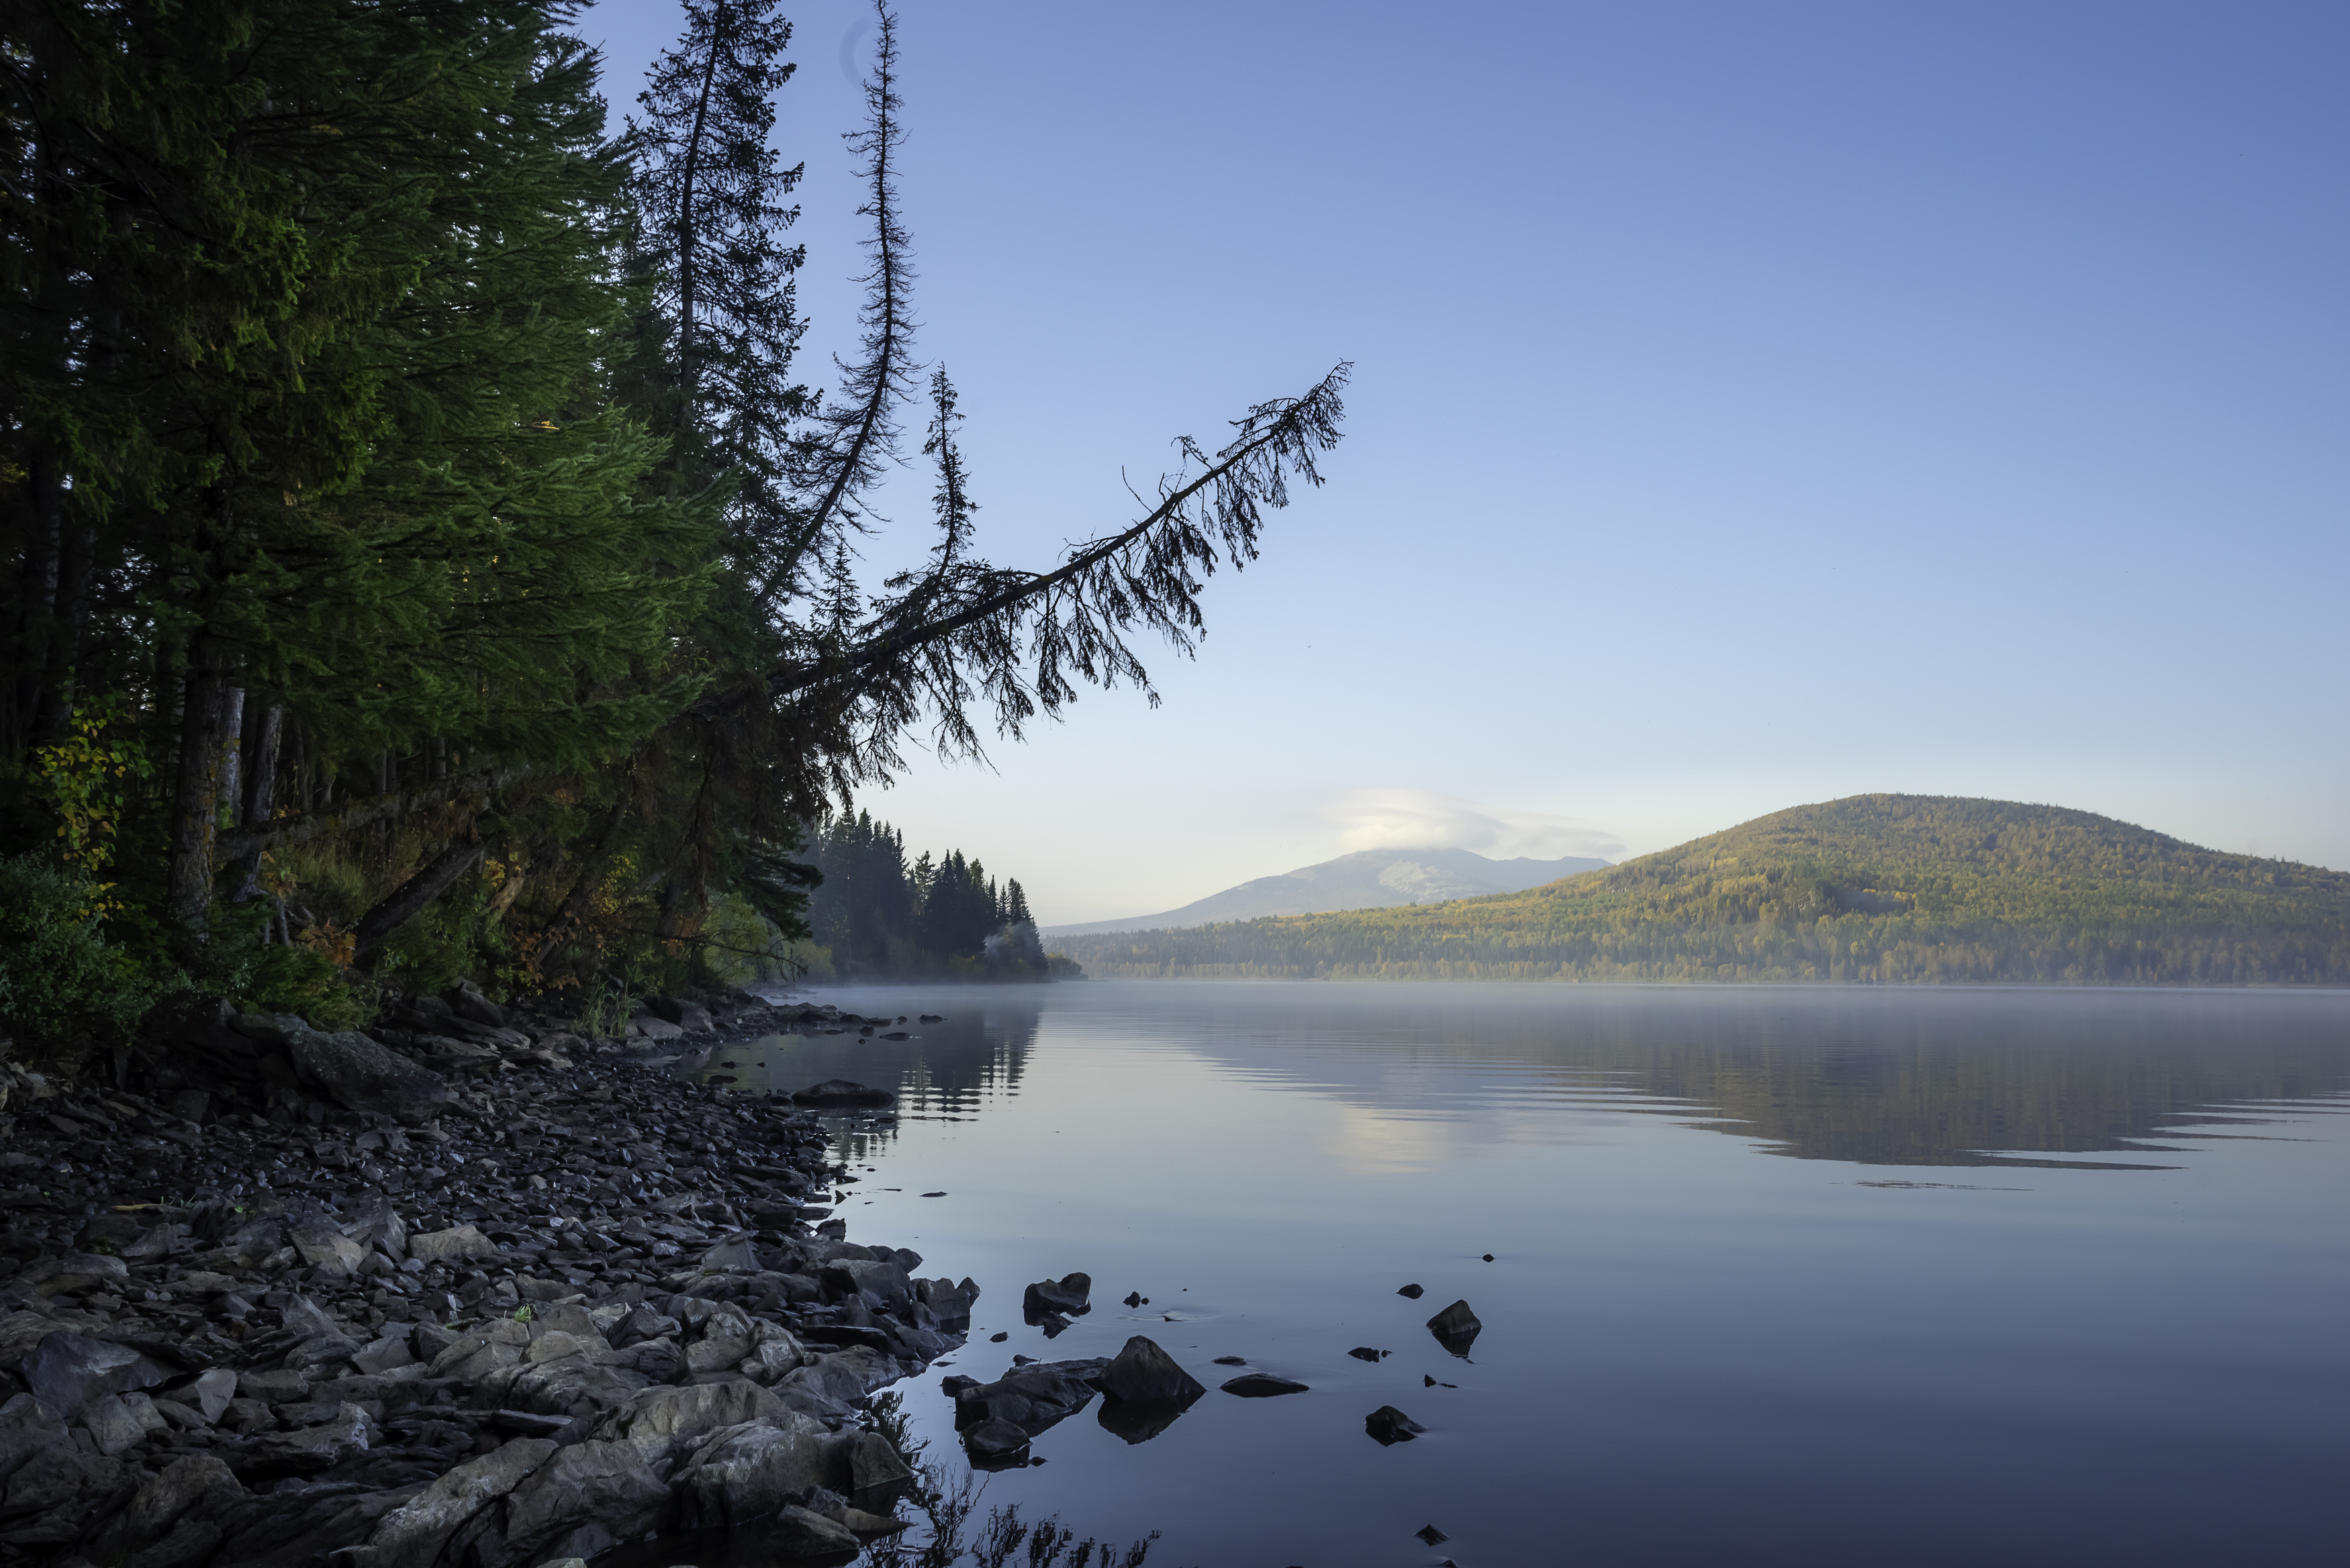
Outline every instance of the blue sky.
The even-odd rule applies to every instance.
[[[1303,389],[1342,357],[1357,371],[1328,486],[1273,518],[1260,564],[1214,583],[1199,659],[1154,659],[1164,706],[1110,692],[977,767],[928,760],[863,802],[923,847],[959,846],[1022,880],[1048,922],[1161,909],[1243,879],[1417,833],[1492,853],[1644,853],[1791,805],[1876,789],[1991,796],[2085,807],[2209,845],[2350,868],[2350,710],[2343,654],[2350,512],[2348,8],[2322,4],[1291,5],[974,5],[909,0],[900,11],[921,349],[957,379],[987,550],[1025,563],[1130,515],[1120,473],[1148,482],[1180,432],[1209,440],[1251,401]],[[850,340],[856,199],[837,133],[853,123],[864,8],[800,5],[778,142],[805,160],[806,375]],[[580,27],[606,47],[616,110],[679,20],[671,4],[608,0]],[[883,503],[910,525],[871,552],[877,574],[922,545],[920,474]]]

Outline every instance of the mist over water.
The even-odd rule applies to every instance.
[[[1014,1353],[1047,1359],[1113,1355],[1131,1334],[1156,1339],[1211,1391],[1160,1435],[1129,1445],[1087,1409],[1035,1439],[1043,1465],[992,1477],[986,1498],[1119,1541],[1163,1529],[1154,1563],[1689,1563],[1715,1553],[1770,1562],[2295,1559],[2337,1545],[2329,1508],[2350,1447],[2338,1405],[2350,1361],[2338,1324],[2350,1275],[2350,995],[2340,993],[1123,982],[1033,988],[856,988],[824,994],[862,1013],[946,1014],[901,1044],[792,1036],[717,1053],[745,1091],[844,1076],[900,1091],[899,1124],[848,1142],[850,1236],[917,1248],[926,1274],[972,1275],[983,1285],[970,1346],[905,1389],[918,1433],[960,1467],[943,1373],[999,1376]],[[1094,1275],[1094,1312],[1055,1340],[1020,1321],[1021,1286],[1076,1270]],[[1311,1385],[1309,1394],[1257,1401],[1223,1395],[1222,1355]],[[1458,1297],[1485,1324],[1466,1360],[1449,1355],[1422,1324]],[[1389,1449],[1366,1436],[1363,1417],[1390,1404],[1430,1429]]]

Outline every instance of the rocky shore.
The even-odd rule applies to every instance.
[[[510,1012],[463,989],[405,1001],[368,1033],[317,1032],[296,1018],[225,1015],[197,1024],[156,1061],[120,1055],[73,1085],[9,1067],[0,1105],[0,1562],[129,1568],[536,1568],[655,1535],[753,1521],[776,1557],[838,1562],[907,1522],[894,1512],[914,1479],[865,1401],[962,1343],[977,1284],[920,1277],[917,1252],[850,1241],[827,1206],[839,1169],[811,1108],[691,1084],[644,1058],[645,1046],[731,1033],[885,1030],[896,1023],[739,996],[657,1002],[631,1021],[627,1042],[583,1041],[567,1020]],[[812,1103],[858,1104],[853,1085]]]

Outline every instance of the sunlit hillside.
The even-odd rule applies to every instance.
[[[2208,984],[2350,982],[2350,873],[2215,852],[2088,812],[1986,800],[1876,794],[1792,808],[1657,854],[1524,892],[1435,904],[1067,940],[1058,944],[1095,976],[2056,982]]]

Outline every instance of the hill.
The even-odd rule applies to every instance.
[[[2350,983],[2350,874],[2215,851],[2087,812],[1978,799],[1872,794],[1792,808],[1662,852],[1523,892],[1430,905],[1226,923],[1194,929],[1065,939],[1059,945],[1095,976],[2166,983]]]
[[[1463,849],[1419,848],[1360,851],[1275,876],[1256,878],[1160,914],[1045,928],[1046,938],[1190,927],[1267,917],[1390,907],[1523,890],[1609,865],[1606,860],[1571,857],[1548,861],[1521,857],[1497,861]]]

